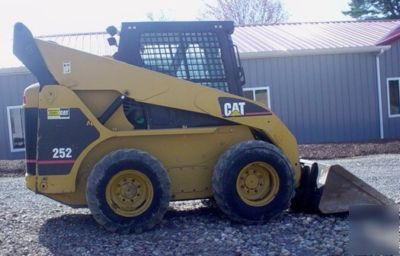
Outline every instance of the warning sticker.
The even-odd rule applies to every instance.
[[[63,74],[70,74],[71,72],[71,63],[69,62],[64,62],[63,65]]]
[[[70,118],[70,109],[68,108],[48,108],[47,111],[47,119],[50,120],[71,119]]]

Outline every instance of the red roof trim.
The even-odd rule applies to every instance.
[[[378,46],[385,45],[389,45],[398,40],[399,38],[400,40],[400,26],[398,26],[391,31],[385,36],[380,40],[377,43]]]

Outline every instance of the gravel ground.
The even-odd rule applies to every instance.
[[[200,200],[172,203],[162,223],[154,230],[141,234],[120,235],[106,232],[95,222],[88,211],[84,209],[74,209],[64,206],[42,196],[37,195],[25,189],[23,178],[0,178],[0,255],[111,255],[122,254],[153,255],[340,255],[345,254],[348,241],[348,222],[345,215],[325,216],[291,213],[286,213],[265,225],[249,226],[232,223],[215,207],[211,207]],[[379,155],[359,158],[340,160],[330,162],[341,163],[398,202],[400,197],[398,180],[400,176],[400,155]],[[379,178],[372,177],[379,173]]]
[[[25,172],[25,160],[0,160],[0,177],[8,177],[23,176]]]

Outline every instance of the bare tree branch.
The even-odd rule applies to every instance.
[[[146,13],[146,18],[151,21],[168,21],[172,20],[170,18],[169,11],[161,10],[157,12],[150,12]]]
[[[285,21],[287,19],[287,15],[283,8],[282,3],[278,0],[215,0],[214,4],[206,3],[206,9],[203,17],[211,18],[219,20],[232,20],[238,25],[261,24],[273,24],[279,22]]]

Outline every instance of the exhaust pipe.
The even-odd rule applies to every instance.
[[[38,81],[41,86],[48,85],[54,85],[58,83],[48,69],[46,64],[38,48],[31,32],[23,23],[16,23],[14,27],[13,52],[16,57],[34,74]]]

